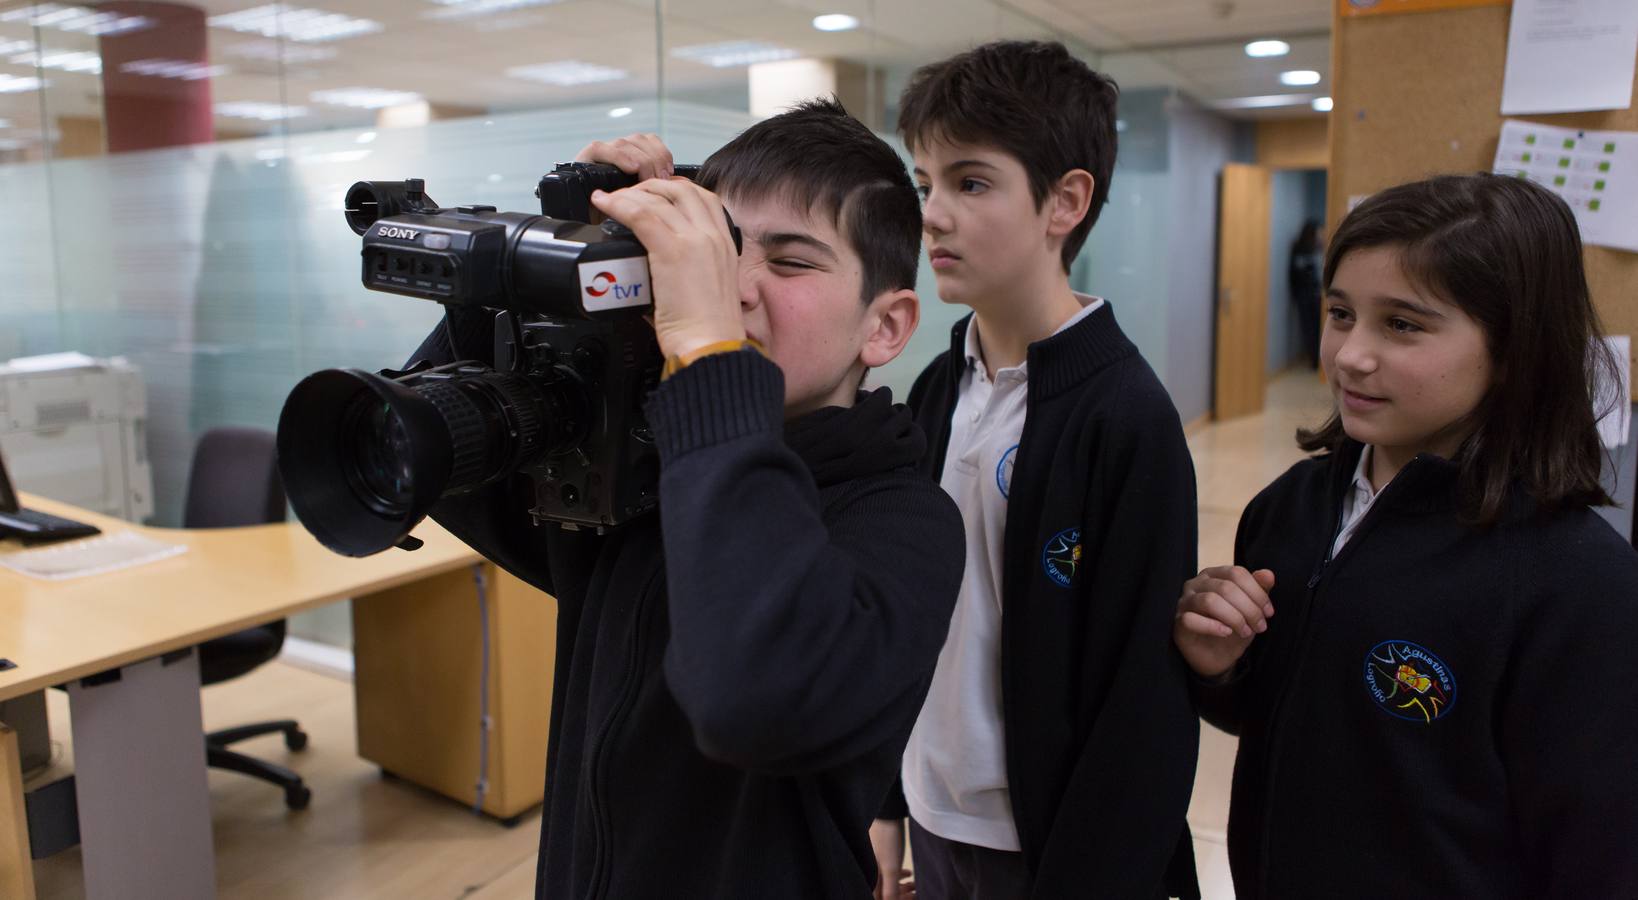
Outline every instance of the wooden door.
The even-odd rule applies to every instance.
[[[1222,420],[1262,411],[1264,402],[1268,304],[1272,191],[1272,171],[1267,167],[1245,164],[1227,164],[1222,172],[1219,211],[1214,392],[1214,418]]]

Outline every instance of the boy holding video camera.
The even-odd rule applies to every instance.
[[[537,897],[868,898],[877,877],[867,829],[890,786],[934,669],[960,581],[963,542],[959,512],[937,485],[915,471],[927,441],[886,389],[859,393],[863,373],[896,357],[920,318],[914,286],[921,215],[914,187],[896,153],[833,102],[814,101],[752,127],[706,160],[697,184],[670,179],[670,153],[648,136],[587,149],[593,156],[649,178],[626,190],[593,196],[594,207],[630,228],[649,252],[656,333],[668,372],[645,409],[660,451],[659,511],[606,534],[530,522],[527,486],[507,481],[438,503],[432,517],[503,567],[559,599],[558,644]],[[485,359],[494,319],[480,312],[454,315],[424,343],[415,360]],[[736,256],[723,207],[744,234],[744,254]]]

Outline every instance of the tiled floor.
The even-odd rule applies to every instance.
[[[406,784],[382,779],[375,768],[355,755],[352,689],[348,682],[275,663],[245,677],[204,691],[207,727],[295,714],[312,737],[308,751],[290,755],[276,736],[245,743],[244,750],[297,768],[315,789],[312,807],[304,813],[287,813],[278,790],[233,774],[212,771],[210,777],[220,900],[340,898],[463,900],[518,900],[531,896],[539,813],[511,829],[473,815],[459,805]],[[1315,424],[1328,408],[1327,393],[1311,373],[1297,373],[1273,381],[1264,414],[1203,427],[1190,437],[1199,483],[1201,565],[1228,562],[1239,512],[1261,487],[1302,456],[1290,437],[1298,425]],[[1232,900],[1224,838],[1235,740],[1207,726],[1202,729],[1199,772],[1189,816],[1206,900]],[[35,864],[39,900],[66,900],[83,896],[77,849]],[[50,691],[54,736],[69,755],[66,700]]]

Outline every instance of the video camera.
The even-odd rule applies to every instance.
[[[325,546],[347,556],[366,556],[396,545],[411,550],[421,545],[409,532],[440,498],[473,490],[517,473],[528,476],[533,492],[523,499],[535,520],[602,529],[622,524],[654,508],[657,497],[659,456],[642,407],[664,364],[646,314],[653,302],[646,251],[627,228],[612,220],[590,225],[592,191],[612,191],[635,184],[636,178],[605,164],[567,163],[542,178],[537,189],[542,214],[499,212],[492,206],[438,207],[419,180],[356,183],[345,193],[345,221],[363,238],[362,278],[365,288],[441,302],[453,351],[456,330],[449,318],[458,307],[494,311],[493,367],[471,359],[438,366],[418,361],[403,371],[322,370],[303,379],[289,394],[280,416],[276,441],[281,475],[298,518]],[[693,179],[698,166],[677,166],[676,173]]]

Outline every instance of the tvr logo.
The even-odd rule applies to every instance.
[[[613,291],[615,300],[637,299],[642,297],[643,284],[621,285],[614,274],[606,271],[597,273],[592,279],[592,283],[585,288],[586,293],[593,298],[601,298]]]
[[[393,226],[386,226],[379,229],[377,233],[379,237],[413,240],[421,233],[420,230],[404,228]]]

